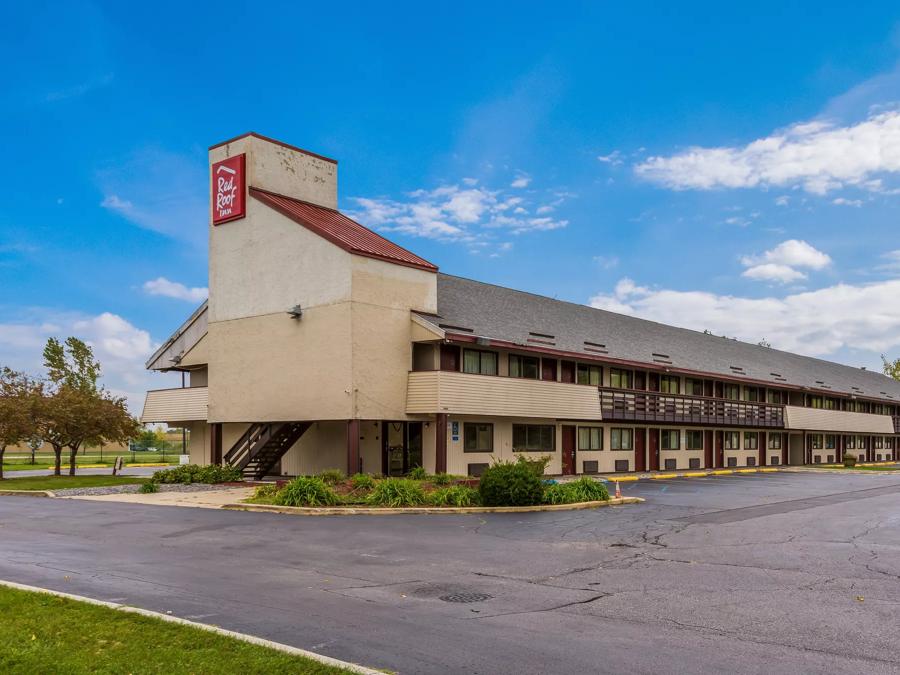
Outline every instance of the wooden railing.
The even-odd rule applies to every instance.
[[[709,425],[748,427],[784,428],[784,409],[782,405],[759,402],[736,401],[696,396],[665,394],[656,392],[600,387],[599,391],[602,419],[612,421]]]

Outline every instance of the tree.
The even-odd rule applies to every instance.
[[[39,395],[39,384],[24,374],[5,367],[0,369],[0,480],[4,479],[2,465],[6,447],[17,444],[28,439],[34,431],[37,399]]]
[[[42,398],[39,419],[43,438],[53,446],[55,458],[54,474],[61,475],[62,448],[69,450],[69,475],[75,475],[77,451],[83,444],[126,442],[138,434],[139,424],[128,412],[124,398],[115,396],[96,384],[101,372],[100,363],[95,360],[91,347],[77,338],[68,337],[63,345],[53,337],[49,339],[44,350],[44,361],[52,388],[48,395]]]
[[[900,358],[896,359],[893,361],[888,360],[885,355],[882,355],[883,369],[883,374],[896,380],[900,380]]]

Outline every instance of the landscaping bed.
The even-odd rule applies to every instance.
[[[498,462],[490,466],[479,479],[445,474],[428,475],[422,468],[416,468],[403,478],[358,474],[348,477],[338,470],[325,471],[316,476],[304,476],[259,487],[244,504],[268,507],[316,509],[331,513],[344,512],[399,510],[414,512],[437,512],[442,510],[525,508],[596,504],[609,501],[609,494],[604,483],[587,476],[561,484],[543,477],[548,458],[532,459],[521,457],[516,462]]]

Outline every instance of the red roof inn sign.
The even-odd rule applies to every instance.
[[[245,217],[245,153],[221,161],[212,165],[212,221],[214,225]]]

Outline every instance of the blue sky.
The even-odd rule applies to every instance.
[[[106,366],[107,384],[137,401],[143,388],[168,384],[142,371],[143,358],[194,309],[206,285],[207,146],[250,129],[340,160],[340,207],[452,273],[820,356],[877,369],[881,352],[900,357],[900,243],[896,234],[900,178],[900,7],[888,2],[838,7],[754,2],[752,14],[721,3],[524,3],[511,14],[506,3],[394,4],[388,9],[364,3],[252,6],[223,3],[30,3],[9,9],[1,30],[0,55],[8,67],[1,97],[5,198],[0,218],[0,362],[36,370],[40,346],[48,335],[75,333],[92,341]]]

